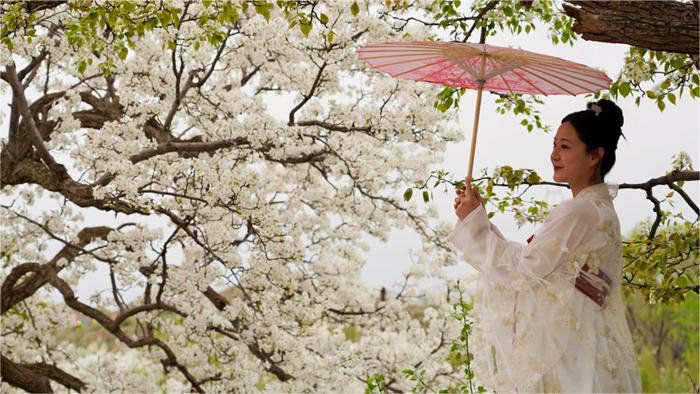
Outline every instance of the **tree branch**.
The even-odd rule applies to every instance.
[[[204,393],[204,391],[198,382],[185,366],[179,363],[175,354],[165,343],[158,339],[153,337],[144,337],[136,340],[132,339],[125,333],[121,329],[117,324],[101,311],[79,301],[70,287],[65,281],[58,277],[54,271],[47,274],[49,283],[61,293],[66,304],[71,308],[91,318],[97,322],[130,348],[137,348],[147,346],[156,346],[160,348],[165,352],[167,357],[163,362],[165,366],[175,366],[186,378],[190,383],[194,391],[200,393]],[[133,315],[132,311],[127,311],[122,314]],[[150,310],[151,306],[143,306],[144,310]],[[125,319],[121,318],[120,323]]]
[[[0,374],[3,380],[12,385],[20,388],[29,392],[42,393],[53,392],[50,384],[50,380],[54,380],[67,388],[80,392],[84,390],[86,386],[80,379],[62,370],[54,365],[43,363],[34,363],[30,364],[16,363],[11,360],[4,355],[0,355]]]
[[[585,40],[614,43],[621,43],[639,47],[668,52],[684,53],[697,56],[700,51],[700,43],[698,39],[698,10],[695,4],[686,2],[674,1],[579,1],[567,0],[562,4],[565,13],[575,20],[572,30],[581,35]]]
[[[49,262],[41,266],[35,263],[29,263],[21,264],[13,268],[6,278],[2,285],[0,296],[0,314],[3,314],[9,310],[18,303],[31,296],[40,288],[48,282],[47,272],[50,271],[58,273],[62,270],[63,266],[59,267],[57,262],[63,259],[69,262],[79,255],[83,248],[96,239],[106,239],[107,235],[114,229],[100,225],[99,227],[87,227],[81,230],[78,234],[78,242],[74,244],[67,243]],[[18,280],[26,274],[31,272],[35,273],[17,286]]]
[[[315,92],[319,85],[322,77],[323,72],[328,63],[324,62],[320,67],[315,79],[311,87],[309,92],[305,95],[301,102],[290,111],[289,117],[288,126],[294,126],[295,122],[294,118],[296,112],[300,109],[314,96]]]
[[[13,100],[16,104],[20,114],[23,118],[28,127],[29,137],[38,154],[50,170],[61,173],[66,173],[65,167],[57,163],[51,155],[45,145],[31,113],[24,93],[24,89],[19,81],[14,62],[5,66],[5,72],[2,73],[2,79],[6,80],[11,86],[13,93]]]
[[[219,149],[246,145],[250,144],[248,140],[242,137],[238,137],[231,140],[225,140],[206,142],[169,142],[161,144],[154,148],[142,151],[130,157],[130,161],[134,164],[148,159],[152,157],[172,152],[195,152],[199,153],[204,152],[211,152]]]
[[[694,211],[696,215],[700,215],[700,212],[698,207],[692,200],[684,190],[676,184],[674,183],[673,183],[668,185],[670,188],[677,192]]]
[[[314,120],[309,120],[307,121],[300,121],[296,122],[296,126],[317,126],[331,131],[346,132],[361,132],[368,133],[373,129],[369,126],[365,127],[348,127],[322,121]]]

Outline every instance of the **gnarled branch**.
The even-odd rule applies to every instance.
[[[572,30],[582,35],[583,39],[593,41],[626,44],[639,47],[668,52],[683,53],[698,56],[700,49],[698,22],[698,9],[695,3],[676,1],[578,1],[568,0],[563,3],[564,12],[575,20]]]

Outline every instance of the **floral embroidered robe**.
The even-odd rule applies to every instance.
[[[617,186],[601,183],[586,187],[573,198],[562,203],[552,211],[529,244],[508,241],[488,219],[485,209],[481,205],[457,224],[447,239],[480,274],[474,296],[474,323],[469,349],[474,355],[473,365],[477,381],[498,392],[642,392],[635,351],[626,319],[621,290],[623,258],[619,221],[612,202],[617,192]],[[605,302],[602,307],[575,288],[576,279],[585,263],[593,274],[600,270],[612,279]]]

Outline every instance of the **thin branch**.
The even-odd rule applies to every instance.
[[[14,62],[6,66],[6,71],[2,73],[2,79],[5,79],[12,87],[14,102],[16,102],[20,113],[27,125],[30,139],[37,152],[46,165],[52,170],[66,173],[66,169],[55,161],[44,144],[41,135],[31,114],[26,98],[24,94],[24,90],[19,80],[16,70]]]
[[[315,79],[308,93],[304,97],[300,103],[291,110],[289,117],[288,126],[295,126],[295,113],[305,105],[313,96],[320,83],[322,76],[324,70],[328,63],[324,62],[320,67]]]
[[[678,193],[693,210],[696,214],[696,215],[700,215],[700,211],[698,207],[692,200],[684,190],[676,184],[674,183],[673,183],[669,185],[669,187]]]
[[[248,145],[249,141],[242,137],[238,137],[232,140],[224,140],[208,142],[169,142],[161,144],[153,148],[142,151],[130,157],[130,161],[134,164],[156,156],[172,152],[211,152],[222,148],[226,148],[236,146]]]
[[[315,120],[310,120],[306,121],[300,121],[296,122],[296,126],[317,126],[331,131],[346,132],[363,132],[368,133],[373,129],[370,127],[348,127],[321,121]]]
[[[229,37],[231,37],[231,33],[232,29],[229,28],[227,32],[226,37],[220,45],[214,58],[209,69],[205,75],[195,83],[193,83],[192,87],[198,88],[204,85],[209,78],[212,74],[223,52],[226,47],[226,43]]]
[[[29,64],[23,69],[17,73],[18,81],[22,82],[27,75],[37,69],[40,64],[46,57],[50,53],[44,49],[37,56],[33,56]],[[23,87],[26,88],[27,86],[23,84]]]
[[[499,2],[498,0],[492,0],[484,6],[480,11],[478,15],[474,19],[474,21],[469,31],[465,35],[462,42],[467,42],[467,41],[475,29],[477,27],[478,23],[487,12],[495,7]],[[482,30],[481,41],[485,40],[485,34],[483,28]]]
[[[648,239],[652,241],[655,236],[655,234],[662,219],[662,210],[660,205],[660,201],[653,195],[651,187],[646,188],[646,197],[652,202],[654,206],[653,210],[656,214],[654,222],[652,225],[648,235]]]

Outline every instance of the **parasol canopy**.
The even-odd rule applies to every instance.
[[[372,67],[398,78],[435,83],[451,87],[477,89],[477,98],[468,171],[469,178],[472,173],[482,91],[486,90],[501,93],[520,93],[544,95],[575,95],[600,91],[608,88],[611,80],[604,72],[584,65],[551,56],[518,49],[471,43],[428,41],[406,41],[369,44],[357,50],[359,58],[365,61]]]

